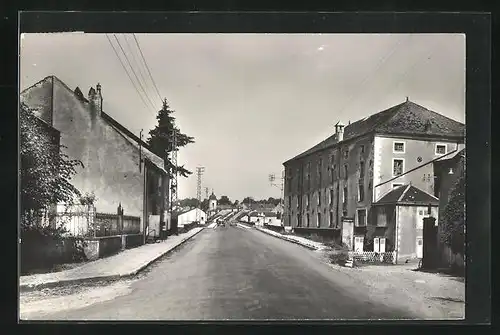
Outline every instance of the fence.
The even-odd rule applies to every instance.
[[[390,252],[384,252],[382,253],[365,251],[361,252],[354,252],[350,251],[349,254],[349,258],[362,263],[381,263],[396,264],[396,254],[394,251]]]
[[[140,234],[140,217],[128,216],[123,215],[123,209],[119,206],[116,214],[101,213],[97,213],[94,206],[80,205],[72,205],[70,206],[58,206],[56,217],[56,221],[58,225],[63,225],[68,231],[68,233],[74,236],[89,237],[96,237],[111,236],[127,234]]]

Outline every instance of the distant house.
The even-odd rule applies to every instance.
[[[200,224],[204,225],[206,223],[207,217],[207,213],[198,208],[193,208],[195,209],[190,209],[179,212],[174,212],[172,215],[173,219],[177,219],[177,226],[180,228],[184,227],[185,225],[197,222]]]
[[[439,209],[438,232],[438,249],[441,256],[440,266],[444,267],[444,268],[456,266],[460,268],[464,268],[464,255],[459,253],[452,252],[451,248],[442,242],[441,238],[445,232],[444,228],[447,224],[444,212],[450,200],[450,194],[459,177],[465,175],[465,149],[458,151],[454,156],[434,162],[435,184],[435,194],[439,199]]]
[[[438,219],[438,208],[439,200],[434,196],[410,184],[400,186],[390,191],[381,197],[377,202],[373,203],[375,224],[371,227],[373,230],[372,234],[373,238],[371,245],[364,243],[364,231],[360,231],[358,227],[354,227],[354,251],[362,251],[363,250],[381,252],[396,251],[397,260],[398,262],[414,258],[422,258],[423,254],[423,219],[430,216]]]
[[[70,158],[82,161],[84,167],[78,169],[71,182],[84,194],[93,192],[96,196],[95,209],[100,213],[117,213],[117,209],[121,204],[124,214],[140,220],[140,231],[145,233],[148,226],[158,234],[161,229],[160,225],[166,221],[167,195],[169,182],[163,159],[153,153],[145,142],[103,111],[103,99],[100,85],[90,89],[86,98],[78,87],[74,91],[55,76],[49,76],[21,92],[20,101],[33,110],[36,116],[48,125],[60,132],[60,140]]]
[[[271,225],[281,225],[281,221],[277,218],[277,214],[273,212],[269,211],[265,212],[266,211],[253,211],[247,214],[248,220],[247,222],[251,222],[256,224],[257,225],[263,226],[268,224]]]

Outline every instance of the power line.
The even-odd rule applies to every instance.
[[[160,101],[164,101],[163,100],[156,84],[150,70],[148,65],[142,52],[142,50],[136,37],[134,33],[133,35],[134,39],[139,50],[147,70],[158,95]]]
[[[382,58],[381,58],[376,67],[374,71],[367,75],[363,80],[359,86],[359,88],[363,87],[380,69],[394,54],[401,45],[403,41],[403,37],[401,37],[392,49]],[[349,98],[347,103],[344,106],[339,112],[339,118],[342,113],[347,109],[355,97],[362,93],[355,94],[357,93],[353,93]],[[413,35],[410,35],[410,39],[411,37]]]
[[[140,97],[146,107],[148,112],[154,116],[151,112],[149,108],[150,108],[144,98],[139,91],[135,83],[129,73],[127,69],[119,55],[116,49],[112,43],[111,40],[107,34],[106,35],[108,41],[115,53],[115,54],[119,60],[123,68],[131,82],[134,88]]]
[[[133,60],[138,67],[138,72],[140,77],[144,83],[144,86],[146,90],[147,88],[147,81],[143,75],[142,67],[141,66],[142,64],[136,58],[134,54],[134,52],[132,52],[132,48],[133,49],[128,41],[127,36],[125,35],[123,35],[125,41],[127,45],[129,50],[132,55]]]
[[[132,72],[134,75],[146,97],[150,103],[154,110],[155,107],[141,83],[131,64],[123,48],[116,35],[114,33],[114,36],[121,50],[124,55],[126,60],[132,71]]]

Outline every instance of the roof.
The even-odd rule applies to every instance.
[[[217,200],[217,198],[213,192],[212,193],[209,197],[209,200]]]
[[[199,210],[204,213],[201,209],[197,208],[192,208],[190,209],[189,209],[177,211],[172,212],[172,217],[177,217],[179,216],[187,213],[198,209]]]
[[[410,184],[400,186],[392,190],[386,194],[373,205],[397,204],[404,205],[433,205],[437,206],[439,203],[439,199],[432,195]]]
[[[129,130],[107,114],[101,111],[101,119],[105,121],[109,125],[124,137],[127,141],[135,146],[139,151],[139,143],[144,157],[152,163],[160,170],[165,173],[168,173],[164,168],[164,160],[152,152],[148,144],[135,135]],[[88,102],[88,100],[81,101],[81,91],[78,87],[72,90],[61,80],[54,75],[48,76],[21,92],[21,102],[25,96],[29,94],[30,90],[39,86],[56,81],[62,85],[66,89],[69,96],[81,102]],[[53,91],[52,89],[43,91],[45,95],[50,95],[52,100]],[[29,106],[27,102],[24,103]]]
[[[248,215],[251,216],[261,216],[261,214],[264,214],[265,217],[277,217],[277,214],[273,212],[265,211],[267,212],[257,211],[253,211]]]
[[[333,146],[339,143],[345,142],[370,133],[378,133],[385,134],[421,136],[445,138],[464,138],[465,134],[465,125],[408,100],[405,102],[352,123],[348,125],[344,128],[343,141],[338,142],[336,134],[334,134],[318,144],[289,160],[283,164],[286,164],[292,161]]]

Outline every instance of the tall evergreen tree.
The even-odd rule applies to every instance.
[[[183,147],[190,143],[194,143],[194,137],[189,136],[180,132],[180,129],[175,124],[175,117],[171,115],[176,112],[170,108],[166,99],[164,99],[162,108],[158,113],[157,117],[158,123],[149,133],[150,136],[147,141],[148,144],[156,155],[165,159],[168,153],[172,152],[173,148],[173,134],[176,133],[177,147],[177,151],[181,147]],[[177,173],[183,177],[187,177],[193,173],[182,166],[175,168],[168,157],[166,163],[168,168]]]

